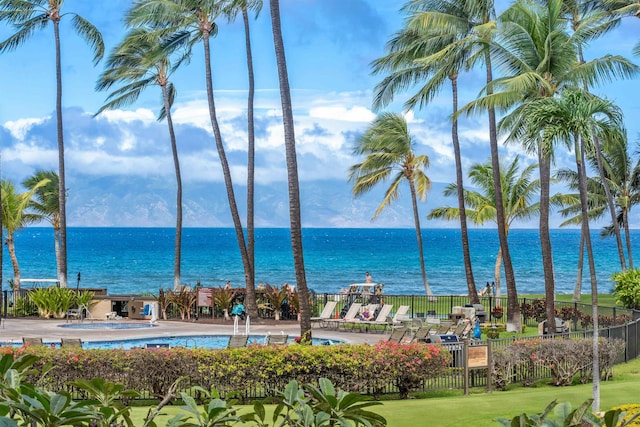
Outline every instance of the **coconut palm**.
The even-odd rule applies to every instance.
[[[20,270],[15,248],[15,243],[14,234],[19,230],[28,225],[44,219],[40,214],[29,212],[28,209],[32,201],[32,197],[39,188],[46,185],[49,181],[45,179],[32,187],[31,189],[23,193],[18,193],[13,183],[7,180],[2,180],[0,184],[2,195],[1,215],[5,233],[4,238],[4,242],[7,246],[14,272],[13,284],[15,289],[20,289]]]
[[[300,316],[301,338],[302,342],[311,342],[311,317],[309,293],[306,278],[303,254],[300,201],[295,139],[295,133],[288,73],[281,25],[279,0],[270,0],[270,11],[275,53],[277,63],[283,118],[284,135],[289,193],[290,229],[295,273],[300,302]]]
[[[50,21],[52,25],[55,45],[56,101],[56,116],[58,155],[58,168],[60,224],[60,233],[59,274],[58,278],[61,286],[67,287],[67,243],[65,167],[63,130],[62,97],[62,69],[59,25],[63,16],[71,16],[72,22],[75,32],[85,40],[94,54],[93,60],[96,65],[101,59],[104,53],[104,44],[100,33],[95,26],[78,14],[61,11],[64,0],[1,0],[0,5],[0,20],[12,25],[17,31],[0,43],[0,53],[16,49],[24,43],[38,30],[44,29]]]
[[[541,149],[539,139],[533,131],[530,138],[522,138],[519,133],[524,129],[523,124],[528,113],[528,104],[540,98],[552,97],[567,85],[591,85],[595,83],[632,75],[636,69],[635,65],[623,58],[615,56],[606,56],[580,64],[577,55],[577,41],[586,38],[581,32],[568,35],[562,0],[549,0],[543,4],[523,0],[515,2],[501,15],[499,31],[491,44],[492,53],[504,70],[504,76],[491,82],[485,89],[487,94],[463,107],[469,111],[482,111],[489,106],[511,111],[500,123],[500,130],[509,134],[507,140],[522,143],[528,151],[537,154],[540,167],[541,191],[540,233],[545,281],[545,288],[548,316],[554,316],[553,307],[554,282],[553,263],[549,233],[549,184],[553,146],[547,146],[545,152]]]
[[[31,176],[23,181],[22,184],[25,188],[31,189],[35,189],[30,206],[28,206],[52,225],[54,232],[54,246],[56,257],[57,277],[60,277],[60,240],[59,236],[60,232],[60,215],[58,191],[59,191],[58,175],[53,171],[38,170]],[[44,180],[48,181],[45,185],[41,185]]]
[[[423,14],[415,24],[425,28],[438,28],[457,35],[456,40],[451,46],[443,51],[443,58],[447,53],[461,49],[472,49],[470,64],[482,64],[485,68],[487,85],[486,90],[487,96],[492,96],[493,88],[490,84],[493,80],[493,64],[492,51],[488,48],[492,43],[496,29],[494,4],[493,0],[475,0],[462,3],[467,14],[463,16],[447,13]],[[502,201],[503,193],[500,187],[500,169],[498,145],[497,123],[495,110],[497,106],[487,103],[478,109],[487,114],[489,125],[489,143],[491,154],[494,186],[496,196],[498,200],[497,207],[498,234],[503,254],[506,286],[509,291],[509,297],[507,305],[508,317],[507,328],[519,331],[521,321],[514,273],[507,237],[504,232],[505,220]],[[424,5],[432,4],[437,7],[438,2],[422,0],[410,0],[406,7],[410,10],[415,9],[421,11],[425,9]]]
[[[423,171],[429,164],[429,158],[425,155],[416,155],[414,151],[415,141],[409,132],[406,120],[402,115],[393,113],[383,113],[376,118],[359,139],[354,150],[355,156],[366,156],[363,161],[352,166],[349,173],[349,179],[353,184],[353,193],[357,197],[371,190],[379,184],[390,180],[391,184],[385,193],[383,200],[375,212],[372,219],[376,218],[382,211],[400,196],[400,185],[406,181],[410,190],[422,277],[427,295],[433,295],[428,283],[425,267],[422,239],[418,208],[418,198],[424,201],[431,186],[430,180]]]
[[[172,50],[182,46],[188,50],[201,41],[204,49],[205,79],[210,120],[214,136],[218,156],[221,164],[229,206],[239,247],[245,275],[246,289],[246,306],[248,314],[253,317],[257,317],[257,308],[254,283],[247,278],[253,277],[253,267],[249,260],[243,227],[241,222],[234,191],[230,167],[228,162],[217,116],[213,85],[211,58],[210,37],[216,35],[218,27],[215,21],[220,17],[224,10],[225,3],[218,0],[136,0],[124,19],[129,27],[148,27],[173,33],[166,39],[165,48]]]
[[[546,146],[556,143],[563,143],[573,150],[576,160],[576,168],[578,176],[582,221],[582,229],[590,272],[593,318],[593,372],[599,372],[598,327],[598,291],[594,259],[589,229],[589,213],[586,164],[586,153],[592,151],[593,147],[588,146],[595,136],[602,140],[619,140],[622,128],[624,130],[621,110],[611,102],[592,95],[585,91],[569,87],[563,90],[559,98],[546,98],[535,101],[528,110],[528,115],[525,126],[542,132],[542,142]],[[599,376],[593,375],[593,410],[598,411],[600,402]]]
[[[162,32],[153,32],[142,29],[134,29],[127,34],[122,42],[113,49],[107,61],[106,68],[99,78],[96,86],[97,90],[109,90],[115,85],[120,85],[108,95],[106,104],[100,108],[96,115],[106,110],[128,105],[136,101],[141,93],[150,86],[155,85],[160,88],[162,96],[162,107],[159,119],[166,118],[174,166],[177,187],[176,196],[176,220],[173,289],[178,290],[181,285],[181,255],[183,208],[182,203],[182,186],[180,164],[175,133],[171,113],[171,109],[175,95],[175,89],[169,78],[172,73],[188,56],[183,53],[177,52],[176,62],[172,65],[172,58],[163,47]]]
[[[387,44],[387,55],[373,62],[374,74],[388,74],[376,87],[374,97],[374,108],[378,109],[387,105],[394,99],[397,93],[415,85],[421,86],[418,92],[404,103],[407,110],[420,106],[427,105],[448,80],[451,85],[453,114],[458,110],[458,74],[465,68],[472,46],[454,43],[466,34],[467,27],[457,33],[430,27],[425,28],[420,21],[428,14],[444,13],[462,17],[465,22],[469,20],[468,13],[464,6],[468,4],[455,1],[420,2],[421,10],[410,9],[406,27],[395,35]],[[456,184],[461,189],[458,199],[460,213],[461,240],[468,291],[471,302],[478,303],[479,299],[473,275],[469,246],[467,222],[463,196],[463,175],[460,146],[458,134],[458,118],[454,115],[452,121],[452,142],[456,167]]]
[[[247,171],[247,217],[246,221],[247,237],[247,254],[251,269],[250,274],[247,278],[248,288],[255,289],[255,227],[254,222],[255,218],[254,211],[255,199],[254,195],[255,189],[255,138],[254,105],[255,84],[252,49],[251,44],[249,17],[249,10],[253,11],[257,17],[262,7],[262,0],[230,0],[225,13],[230,20],[234,20],[238,13],[241,13],[245,32],[245,49],[247,57],[248,85],[247,114],[247,150],[248,154]],[[249,313],[249,314],[257,317],[257,313]]]
[[[506,196],[503,200],[506,226],[505,233],[508,237],[510,227],[515,221],[528,219],[538,214],[540,206],[539,202],[531,203],[539,189],[539,180],[530,178],[538,165],[533,164],[520,169],[520,159],[517,155],[510,164],[501,164],[501,186]],[[473,164],[469,171],[469,178],[478,191],[464,190],[465,209],[469,218],[475,225],[482,225],[489,221],[496,223],[496,200],[494,190],[492,165],[490,161],[483,164]],[[459,218],[460,210],[456,207],[441,207],[432,210],[426,218],[452,220]],[[499,248],[496,260],[494,272],[496,288],[496,296],[501,296],[500,273],[502,262],[502,249]],[[456,184],[448,184],[443,193],[446,197],[457,196],[459,191]]]

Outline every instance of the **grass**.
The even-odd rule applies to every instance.
[[[431,425],[456,427],[471,426],[478,427],[497,426],[495,419],[500,417],[511,418],[521,413],[540,413],[553,399],[562,402],[569,401],[575,407],[591,397],[592,389],[591,384],[584,384],[567,387],[555,387],[537,383],[537,386],[529,388],[514,386],[509,391],[495,391],[487,394],[483,389],[474,389],[470,395],[465,396],[453,391],[451,396],[442,396],[417,399],[386,401],[372,409],[387,419],[389,427],[402,427],[414,424],[419,420],[418,425]],[[601,383],[601,410],[607,410],[614,406],[631,403],[640,403],[640,364],[640,358],[626,364],[618,365],[614,368],[614,379]],[[165,407],[156,421],[163,426],[169,418],[180,412],[179,407]],[[134,425],[142,425],[144,417],[148,411],[148,407],[133,408]],[[242,406],[242,408],[250,411],[250,407]]]
[[[617,303],[616,298],[613,294],[602,294],[598,293],[598,305],[601,306],[619,307],[623,307],[622,305]],[[572,302],[573,296],[570,294],[556,294],[555,301],[559,301]],[[591,294],[582,294],[579,302],[586,304],[591,304]],[[545,298],[545,294],[522,294],[524,295],[519,295],[519,297],[540,299],[541,298]]]

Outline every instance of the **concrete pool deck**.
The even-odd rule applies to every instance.
[[[176,320],[166,321],[159,320],[156,327],[148,328],[122,329],[84,329],[64,328],[59,325],[80,324],[78,320],[69,321],[62,319],[34,319],[8,318],[2,320],[0,330],[0,342],[8,342],[19,341],[24,337],[41,337],[46,342],[59,342],[61,338],[79,338],[83,341],[100,341],[170,336],[203,335],[233,335],[233,322],[181,321]],[[335,339],[356,344],[364,343],[373,344],[388,338],[390,332],[380,333],[364,333],[322,328],[313,328],[313,338]],[[286,321],[270,321],[266,323],[255,323],[250,325],[250,335],[263,335],[284,333],[294,337],[300,335],[300,328],[298,322]],[[102,320],[85,320],[81,323],[111,323],[116,322],[126,324],[149,324],[148,321],[123,320],[107,322]],[[245,323],[240,321],[239,332],[244,334],[245,328]]]

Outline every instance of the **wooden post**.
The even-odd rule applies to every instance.
[[[463,379],[464,395],[468,395],[469,389],[469,372],[468,349],[468,340],[463,340],[463,352],[462,357],[463,361],[464,375]]]

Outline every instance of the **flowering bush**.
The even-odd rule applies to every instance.
[[[640,404],[625,404],[627,405],[622,405],[611,408],[611,410],[620,410],[626,413],[624,419],[625,423],[626,422],[635,415],[640,413]],[[625,426],[634,427],[640,426],[640,418],[636,418],[628,424],[624,424]]]
[[[338,387],[350,391],[377,395],[394,385],[403,398],[411,391],[421,387],[426,379],[433,378],[445,372],[451,361],[451,356],[447,350],[439,346],[430,346],[419,343],[407,344],[382,342],[375,345],[302,346],[298,345],[268,347],[253,345],[246,348],[217,350],[176,348],[117,350],[80,350],[52,349],[47,347],[9,348],[5,351],[19,354],[28,353],[40,356],[40,364],[52,363],[53,368],[46,377],[33,376],[30,380],[54,390],[63,390],[67,384],[82,378],[99,378],[118,383],[152,397],[165,395],[178,378],[185,377],[184,384],[202,386],[206,391],[215,388],[224,396],[234,392],[246,400],[255,395],[256,390],[270,392],[283,388],[293,379],[303,383],[316,384],[319,377],[327,378]]]

